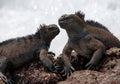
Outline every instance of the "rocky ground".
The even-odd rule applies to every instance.
[[[71,76],[64,81],[57,83],[60,84],[120,84],[120,59],[114,59],[116,60],[112,60],[107,63],[104,67],[104,71],[102,68],[103,71],[98,71],[100,72],[96,71],[84,70],[74,72]]]
[[[120,49],[118,48],[111,48],[110,50],[106,51],[105,55],[107,56],[101,61],[101,62],[99,66],[100,66],[100,70],[98,71],[84,70],[80,70],[76,71],[68,78],[64,81],[57,83],[60,84],[120,84]]]
[[[77,71],[76,71],[69,77],[65,80],[58,74],[52,73],[45,68],[43,67],[42,63],[38,60],[30,64],[27,64],[23,67],[17,70],[13,73],[12,77],[14,77],[15,83],[18,84],[74,84],[72,83],[77,84],[120,84],[120,49],[118,48],[111,48],[110,50],[106,51],[105,56],[104,54],[105,58],[100,62],[99,66],[100,66],[98,71],[84,70],[85,68],[84,69],[85,64],[89,61],[86,58],[79,56],[74,52],[73,54],[72,52],[72,59],[71,57],[72,64]],[[60,57],[58,57],[55,61],[60,61]],[[53,57],[50,57],[53,62],[54,60]],[[0,84],[2,84],[1,82],[0,80]]]
[[[45,68],[41,62],[42,61],[37,60],[32,63],[26,65],[22,68],[14,72],[14,75],[13,75],[15,79],[14,79],[16,84],[56,84],[57,82],[62,80],[62,77],[58,74],[53,73],[49,71]],[[52,55],[49,55],[49,58],[53,61],[54,60]]]

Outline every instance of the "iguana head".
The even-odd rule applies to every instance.
[[[46,40],[47,41],[51,41],[55,36],[59,34],[60,31],[57,25],[53,24],[47,25],[43,24],[45,25],[40,25],[40,26],[37,31],[36,34],[36,35],[42,39]]]
[[[60,17],[58,21],[58,22],[60,26],[60,27],[64,29],[75,28],[75,27],[81,25],[79,26],[84,26],[85,22],[84,19],[84,15],[83,15],[79,12],[74,13],[76,14],[65,14]]]

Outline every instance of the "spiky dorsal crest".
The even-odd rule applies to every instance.
[[[41,35],[43,35],[45,31],[46,27],[46,25],[44,24],[40,24],[39,29],[38,27],[35,35],[40,38],[41,38]]]
[[[100,23],[96,21],[90,20],[85,21],[84,18],[85,18],[85,14],[83,12],[79,11],[75,12],[75,14],[76,15],[81,18],[84,22],[92,26],[94,26],[98,28],[103,29],[109,32],[110,32],[105,26]]]
[[[87,20],[86,23],[92,26],[94,26],[98,28],[103,29],[109,32],[110,32],[107,27],[106,27],[100,23],[96,21],[91,20]]]
[[[82,12],[80,11],[76,11],[78,12],[75,12],[75,15],[79,16],[83,21],[85,17],[85,14]]]
[[[40,24],[39,28],[37,28],[37,32],[38,32],[45,29],[46,25],[44,24]]]

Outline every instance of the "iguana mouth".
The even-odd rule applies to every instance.
[[[60,31],[59,28],[54,28],[56,29],[52,30],[53,33],[57,33],[57,35]]]
[[[57,25],[51,24],[53,25],[49,25],[48,31],[51,33],[58,34],[60,31]]]
[[[48,30],[52,32],[56,32],[59,31],[59,28],[49,28]]]
[[[66,20],[62,20],[58,22],[61,24],[63,24],[67,23]]]
[[[51,28],[49,29],[50,33],[50,37],[52,34],[52,37],[54,37],[59,34],[60,30],[59,28]]]
[[[68,16],[70,15],[65,14],[61,16],[58,21],[59,25],[63,28],[67,26],[68,22]]]
[[[60,27],[64,28],[67,24],[67,20],[62,19],[64,20],[60,19],[59,19],[59,23]]]

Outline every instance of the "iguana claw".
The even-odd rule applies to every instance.
[[[4,74],[0,72],[0,76],[3,81],[7,84],[13,84],[14,81],[10,79],[7,78]]]

